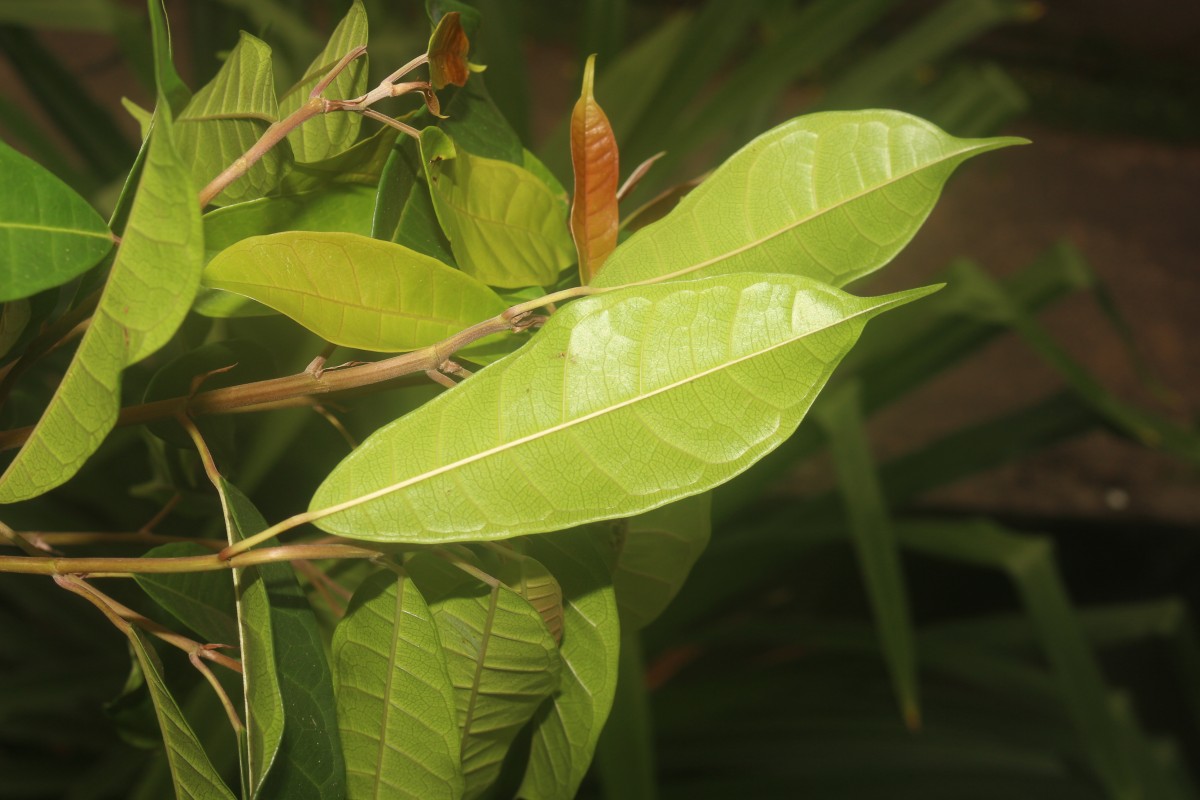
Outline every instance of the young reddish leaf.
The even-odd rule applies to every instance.
[[[441,18],[430,38],[427,53],[431,83],[434,89],[439,90],[450,84],[461,86],[465,85],[470,73],[467,57],[469,42],[460,20],[459,12],[449,12]]]
[[[594,58],[592,54],[586,64],[581,95],[573,111],[571,121],[571,152],[575,179],[571,218],[571,228],[577,251],[581,282],[586,285],[598,272],[617,243],[619,217],[617,193],[619,172],[618,148],[609,120],[593,96]]]

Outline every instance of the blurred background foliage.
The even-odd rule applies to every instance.
[[[1197,531],[1187,520],[1053,513],[1029,517],[1001,504],[938,505],[936,490],[1033,458],[1069,440],[1099,435],[1165,454],[1195,488],[1200,441],[1178,388],[1164,384],[1138,346],[1138,330],[1077,247],[1062,241],[1022,269],[1000,274],[953,251],[941,253],[946,291],[877,322],[795,437],[745,475],[714,493],[711,543],[673,604],[643,631],[625,634],[618,702],[584,793],[596,797],[1192,798],[1200,739],[1200,655],[1195,638]],[[628,203],[627,211],[701,174],[773,123],[808,110],[884,106],[914,112],[963,137],[1039,125],[1194,146],[1200,136],[1195,53],[1154,45],[1169,24],[1106,2],[1094,20],[1086,2],[1069,14],[1025,0],[822,0],[510,2],[475,0],[484,21],[472,48],[491,96],[510,125],[567,182],[566,120],[586,53],[599,53],[597,95],[617,130],[624,171],[667,149]],[[0,575],[0,797],[101,797],[166,797],[163,765],[147,755],[156,738],[143,696],[121,694],[129,663],[121,640],[43,578]],[[0,0],[0,42],[13,90],[0,97],[3,136],[108,210],[138,148],[136,125],[112,99],[123,95],[149,106],[149,47],[141,5],[110,0]],[[78,478],[52,498],[5,509],[4,522],[18,529],[129,530],[140,526],[180,489],[186,498],[162,530],[186,534],[214,509],[191,456],[137,430],[120,429]],[[192,88],[207,82],[242,28],[272,43],[280,90],[300,74],[349,4],[327,0],[169,2],[177,63]],[[209,440],[230,449],[237,480],[270,519],[290,514],[348,447],[341,433],[307,408],[219,421]],[[904,414],[936,415],[938,383],[1006,338],[1020,342],[1023,361],[1055,375],[1055,387],[881,457],[877,416],[914,394]],[[1038,320],[1048,308],[1081,301],[1095,306],[1109,348],[1140,384],[1135,399],[1114,392]],[[423,49],[428,26],[420,4],[367,0],[374,80]],[[263,373],[301,369],[320,345],[279,317],[224,322],[267,348]],[[411,388],[354,401],[336,412],[357,439],[435,391]],[[218,749],[213,762],[235,768],[224,720],[206,693],[191,692],[192,725]],[[37,409],[61,363],[51,358],[2,420],[6,426]],[[172,354],[169,349],[126,380],[133,399]],[[987,373],[971,380],[980,399],[1021,375]],[[56,295],[36,299],[35,312],[50,320],[66,303]],[[196,318],[180,334],[191,345],[203,339],[210,321]],[[190,671],[173,669],[185,693]]]

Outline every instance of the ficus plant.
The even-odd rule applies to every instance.
[[[10,404],[0,446],[15,452],[0,478],[0,498],[15,514],[72,479],[118,431],[137,425],[148,457],[129,474],[153,477],[138,488],[163,506],[139,531],[56,533],[45,523],[2,525],[1,571],[41,575],[87,601],[128,639],[133,667],[126,696],[140,695],[153,713],[176,794],[181,797],[573,797],[587,773],[615,694],[622,632],[649,624],[667,605],[706,542],[709,493],[789,438],[871,318],[936,291],[930,286],[877,297],[853,296],[843,287],[887,264],[918,230],[953,171],[968,158],[1021,140],[957,138],[898,111],[829,111],[792,119],[753,140],[688,192],[670,192],[633,211],[620,202],[650,167],[621,165],[616,138],[592,87],[598,65],[589,58],[569,127],[574,182],[569,192],[515,136],[486,94],[484,67],[468,61],[478,15],[453,3],[431,3],[429,47],[373,88],[367,85],[367,18],[356,2],[305,75],[277,95],[268,46],[244,33],[210,83],[192,93],[174,71],[160,0],[149,0],[157,96],[152,111],[129,107],[142,124],[144,143],[108,222],[48,171],[3,145],[0,400]],[[268,521],[237,484],[254,455],[241,434],[290,408],[310,408],[351,439],[339,412],[363,402],[388,418],[348,455],[312,449],[325,479],[296,493],[290,512]],[[236,735],[237,787],[188,720],[193,699],[173,689],[171,649],[185,653]],[[175,512],[190,520],[190,535],[158,534],[157,523]],[[282,325],[293,347],[285,354],[263,346]],[[287,375],[271,365],[299,357],[307,366]],[[65,362],[52,386],[28,384]],[[421,99],[418,109],[388,108],[405,96]],[[100,554],[70,555],[81,544]]]

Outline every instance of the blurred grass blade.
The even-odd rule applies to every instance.
[[[472,0],[482,16],[478,34],[472,43],[473,60],[488,65],[487,76],[496,104],[510,123],[521,141],[528,141],[530,137],[531,109],[530,80],[526,67],[526,59],[522,44],[524,35],[521,25],[521,14],[515,13],[512,4],[500,0]]]
[[[897,523],[896,531],[904,547],[938,557],[1000,570],[1011,578],[1037,633],[1042,648],[1054,672],[1060,696],[1075,722],[1076,730],[1087,751],[1092,769],[1114,797],[1142,797],[1134,757],[1124,745],[1121,728],[1110,710],[1107,687],[1060,578],[1050,542],[1042,538],[1013,534],[989,522],[915,522]]]
[[[1026,112],[1029,106],[1029,99],[1019,85],[998,64],[959,64],[930,87],[922,87],[911,104],[905,104],[916,114],[959,136],[984,136],[993,134],[1009,122]]]
[[[921,67],[940,58],[987,31],[1002,24],[1032,19],[1041,13],[1041,6],[1028,0],[948,0],[929,13],[909,30],[866,58],[858,59],[850,70],[832,82],[827,92],[818,104],[820,109],[844,109],[866,107],[882,103],[887,105],[888,93],[901,81]]]
[[[120,177],[134,160],[136,151],[126,139],[108,111],[96,103],[74,75],[67,71],[60,60],[42,46],[33,34],[24,29],[0,25],[0,48],[32,96],[93,173],[98,183],[102,184]]]
[[[858,383],[850,382],[825,395],[814,409],[815,418],[828,438],[843,505],[849,520],[849,530],[872,609],[902,715],[908,728],[919,729],[921,720],[917,679],[917,657],[907,591],[895,537],[866,436]]]
[[[761,41],[711,95],[674,124],[670,134],[660,139],[659,146],[669,148],[638,196],[644,196],[675,174],[677,168],[697,149],[717,137],[721,139],[718,150],[709,156],[714,161],[731,153],[778,120],[779,99],[785,90],[799,79],[811,73],[854,41],[892,5],[896,0],[870,0],[848,3],[843,0],[818,0],[806,4],[778,28],[764,27]],[[729,116],[728,109],[739,110],[734,119]]]
[[[641,645],[636,632],[623,632],[621,638],[617,685],[612,710],[596,749],[595,768],[602,789],[601,796],[606,800],[654,800],[658,797],[652,721],[646,690]]]

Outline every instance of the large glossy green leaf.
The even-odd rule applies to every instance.
[[[612,575],[608,567],[603,532],[584,528],[527,539],[524,543],[527,553],[546,565],[558,579],[564,596],[564,624],[560,652],[564,667],[560,689],[545,701],[535,717],[530,758],[517,796],[533,800],[574,797],[589,766],[616,693],[620,632]]]
[[[459,147],[440,129],[428,128],[422,133],[421,151],[436,213],[461,269],[489,285],[510,288],[538,285],[554,285],[560,271],[575,261],[564,206],[542,180],[523,168],[508,162],[475,156]]]
[[[279,98],[279,110],[282,117],[292,113],[309,100],[309,94],[319,81],[348,53],[355,48],[367,44],[368,26],[366,13],[360,0],[355,0],[346,15],[334,30],[322,52],[316,56],[303,77]],[[324,114],[308,121],[287,136],[298,161],[308,162],[319,161],[349,148],[354,143],[361,125],[361,115],[353,113],[340,112]],[[365,93],[367,85],[367,57],[363,55],[350,64],[325,90],[323,96],[332,99],[353,99]]]
[[[641,629],[658,617],[678,592],[695,562],[707,546],[711,531],[711,494],[695,495],[629,519],[613,579],[622,624],[628,629]]]
[[[238,641],[238,633],[234,587],[230,574],[223,571],[188,573],[134,574],[139,586],[161,607],[210,643],[233,645]],[[212,554],[212,550],[195,543],[177,542],[154,548],[144,555],[148,558],[170,558]]]
[[[840,287],[887,264],[912,237],[934,206],[944,182],[961,162],[981,153],[1024,141],[1016,138],[958,139],[919,119],[893,110],[811,114],[786,122],[750,142],[682,200],[667,217],[640,230],[612,253],[594,286],[617,286],[661,276],[695,277],[766,269],[808,276]]]
[[[0,196],[0,250],[5,253],[0,262],[0,302],[26,297],[44,289],[62,284],[94,265],[112,248],[113,240],[106,224],[82,197],[41,166],[0,142],[0,172],[5,178],[4,192]]]
[[[376,186],[383,168],[398,136],[397,128],[385,126],[347,149],[318,161],[294,164],[292,169],[284,178],[280,193],[291,194],[317,190],[332,184],[355,184]]]
[[[817,405],[814,415],[828,437],[840,493],[849,523],[850,536],[857,553],[859,565],[901,711],[908,727],[914,730],[921,726],[917,678],[917,657],[913,624],[909,610],[908,595],[895,535],[865,432],[860,389],[858,382],[849,382],[840,386]]]
[[[455,715],[454,692],[435,622],[419,589],[407,575],[383,572],[365,580],[355,593],[348,612],[335,630],[332,649],[337,685],[338,723],[344,748],[350,798],[407,798],[429,800],[461,798],[464,786],[459,754],[460,735]]]
[[[743,274],[689,282],[640,287],[576,301],[556,313],[531,344],[412,413],[380,429],[331,473],[310,502],[312,510],[331,509],[316,524],[331,532],[372,540],[430,542],[505,538],[639,513],[713,487],[739,473],[790,435],[870,317],[928,293],[928,289],[863,300],[798,276]]]
[[[495,104],[487,89],[483,75],[474,75],[462,88],[458,89],[445,111],[447,118],[439,123],[439,127],[451,136],[456,144],[474,155],[501,160],[516,164],[522,164],[523,147],[519,138]]]
[[[264,42],[244,32],[214,78],[194,95],[177,120],[177,138],[180,154],[189,165],[194,186],[203,187],[251,148],[278,116],[271,61],[271,50]],[[293,155],[285,142],[273,147],[243,175],[218,195],[213,202],[220,206],[264,196],[276,186],[290,166]]]
[[[202,745],[181,711],[164,680],[162,665],[146,635],[136,628],[130,627],[127,632],[152,698],[162,733],[176,795],[181,800],[234,800],[234,796],[214,768]]]
[[[260,566],[234,569],[234,581],[237,591],[237,618],[240,642],[246,717],[245,721],[248,759],[245,780],[252,798],[258,796],[280,749],[285,727],[285,717],[276,659],[270,599]],[[229,542],[233,544],[264,529],[267,523],[250,501],[234,486],[222,478],[219,487],[222,499]]]
[[[406,351],[430,345],[466,327],[505,311],[505,305],[491,289],[465,274],[403,246],[349,233],[288,232],[246,239],[230,247],[211,261],[204,272],[204,285],[244,295],[278,310],[334,344],[379,351]]]
[[[269,598],[272,629],[285,719],[285,725],[278,755],[267,777],[260,796],[284,800],[340,800],[348,795],[346,769],[339,732],[332,676],[324,640],[314,613],[298,583],[290,566],[278,563],[258,565]]]
[[[67,481],[96,449],[115,423],[120,404],[121,370],[153,353],[168,341],[186,314],[198,285],[203,251],[200,215],[188,170],[175,145],[172,125],[165,101],[161,99],[143,171],[120,247],[93,319],[55,393],[27,442],[0,479],[0,502],[12,502],[41,494]]]
[[[513,591],[498,583],[489,586],[434,554],[416,554],[406,566],[428,602],[435,621],[454,689],[456,717],[461,733],[461,762],[466,784],[465,798],[475,798],[484,793],[498,776],[509,746],[546,697],[558,687],[561,664],[556,643],[537,611]]]

